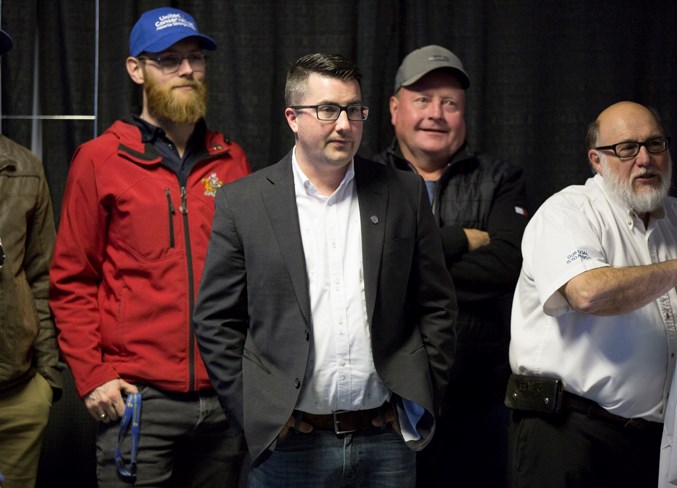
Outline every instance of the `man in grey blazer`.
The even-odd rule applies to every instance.
[[[199,348],[215,388],[235,430],[243,428],[253,463],[249,478],[249,487],[372,486],[415,486],[415,451],[424,448],[434,433],[434,417],[444,393],[455,348],[456,303],[453,285],[446,269],[438,230],[433,220],[425,186],[421,178],[356,157],[369,109],[362,103],[359,68],[340,55],[312,54],[298,59],[287,74],[285,116],[295,138],[295,148],[280,161],[218,191],[211,241],[194,315]]]

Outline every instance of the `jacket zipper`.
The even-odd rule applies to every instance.
[[[175,247],[174,227],[173,220],[173,216],[175,209],[172,202],[169,188],[165,188],[168,205],[169,219],[169,247],[171,248]]]
[[[188,221],[187,194],[186,185],[181,185],[181,203],[179,210],[183,217],[184,235],[186,246],[186,253],[188,269],[188,285],[189,307],[189,324],[190,328],[189,333],[189,380],[192,388],[197,388],[195,381],[195,369],[194,365],[195,357],[195,328],[193,318],[194,303],[195,299],[194,294],[194,277],[192,263],[192,256],[190,235]]]
[[[187,183],[188,175],[185,176],[185,180],[177,174],[180,187],[181,203],[179,207],[179,211],[183,217],[184,237],[186,249],[188,280],[189,314],[189,335],[188,339],[189,371],[189,383],[191,388],[197,389],[195,374],[195,325],[193,319],[193,312],[195,303],[194,280],[194,275],[192,263],[192,255],[190,235],[188,221],[187,194]],[[192,172],[199,165],[220,157],[226,151],[215,154],[211,154],[207,158],[195,163],[190,171]]]

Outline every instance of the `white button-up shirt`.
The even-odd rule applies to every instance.
[[[532,218],[524,234],[522,248],[524,261],[513,304],[511,327],[510,362],[514,373],[560,378],[567,391],[595,401],[610,412],[625,417],[638,417],[662,422],[677,351],[677,330],[674,317],[677,295],[674,288],[655,301],[633,312],[614,316],[595,316],[574,311],[558,290],[572,278],[588,270],[604,266],[622,267],[647,265],[677,258],[677,200],[669,197],[664,210],[653,213],[647,229],[636,214],[605,192],[600,175],[586,181],[585,186],[570,186],[547,200]]]
[[[304,384],[297,407],[301,411],[318,414],[325,414],[341,410],[361,410],[379,407],[390,397],[390,392],[376,374],[371,347],[371,338],[367,315],[363,277],[361,225],[358,199],[354,187],[354,162],[350,163],[344,178],[333,194],[327,197],[320,194],[298,166],[294,151],[292,162],[297,206],[308,277],[312,320],[311,351]]]

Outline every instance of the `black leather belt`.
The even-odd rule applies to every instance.
[[[592,418],[594,418],[635,430],[641,430],[662,429],[664,424],[639,418],[626,418],[609,412],[594,401],[575,395],[564,390],[562,398],[560,410],[567,410],[585,414]]]
[[[311,425],[314,429],[332,431],[337,435],[343,435],[365,430],[378,428],[373,425],[372,420],[380,416],[383,420],[383,425],[385,425],[385,412],[392,410],[392,406],[387,402],[380,407],[372,409],[353,411],[338,411],[331,414],[314,414],[298,411],[293,412],[296,418]]]
[[[600,420],[629,429],[640,430],[662,430],[664,424],[637,418],[625,418],[609,412],[594,401],[573,394],[564,390],[561,380],[555,378],[541,377],[511,374],[506,388],[505,405],[518,412],[526,412],[519,415],[547,414],[559,414],[563,412],[575,412],[584,414],[591,418]]]

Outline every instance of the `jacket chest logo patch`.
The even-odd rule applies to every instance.
[[[223,186],[224,183],[219,179],[216,173],[212,173],[209,177],[202,178],[202,182],[204,183],[205,187],[205,195],[213,197],[216,195],[216,191]]]

